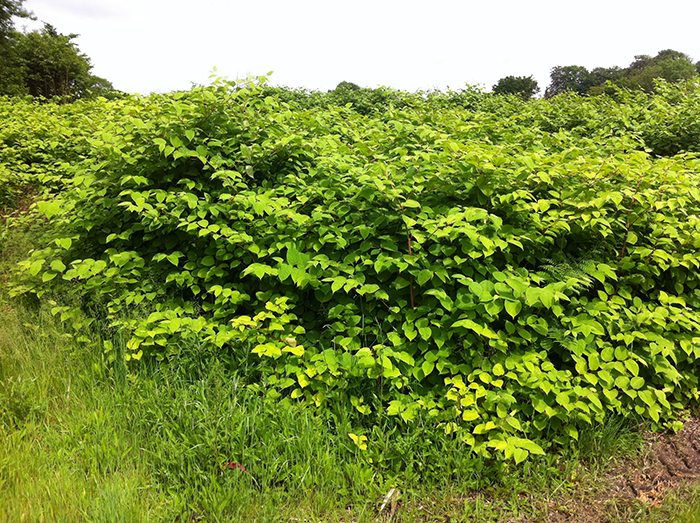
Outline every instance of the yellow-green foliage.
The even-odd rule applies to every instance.
[[[271,398],[303,401],[351,421],[357,443],[385,413],[409,423],[421,416],[448,433],[455,433],[478,454],[522,461],[549,444],[577,438],[580,427],[604,420],[610,412],[643,416],[662,426],[697,398],[700,325],[698,279],[700,236],[698,158],[688,154],[658,158],[645,149],[655,122],[682,118],[669,107],[694,107],[698,86],[674,87],[652,98],[658,111],[634,103],[564,97],[529,104],[509,98],[484,98],[468,109],[448,97],[404,95],[404,105],[363,116],[346,107],[325,106],[304,109],[265,95],[256,85],[219,82],[212,87],[121,102],[82,143],[84,160],[62,167],[64,189],[57,197],[39,202],[36,210],[47,219],[46,246],[23,263],[24,279],[15,291],[45,296],[48,290],[79,298],[87,309],[100,311],[128,336],[128,359],[150,358],[184,364],[193,355],[184,348],[195,346],[245,373],[249,386]],[[66,321],[77,316],[68,303],[55,303],[54,313]],[[351,404],[351,412],[338,413],[338,406]],[[691,137],[682,150],[697,149]],[[546,123],[554,111],[558,124]]]
[[[0,97],[0,210],[11,210],[28,198],[28,191],[42,187],[54,188],[57,181],[54,177],[63,162],[74,162],[84,154],[84,139],[99,129],[101,118],[109,118],[109,103],[104,100],[68,104],[44,103],[28,98],[16,98]]]

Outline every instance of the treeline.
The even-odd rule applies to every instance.
[[[98,96],[114,97],[119,94],[108,80],[92,74],[92,65],[88,56],[81,52],[73,40],[79,35],[73,34],[64,35],[47,22],[41,30],[26,32],[16,31],[11,17],[34,18],[32,14],[22,8],[23,0],[0,0],[0,95],[19,96],[29,95],[41,98],[59,98],[67,101]]]
[[[34,18],[33,14],[22,8],[23,0],[0,0],[0,96],[30,95],[35,97],[71,100],[99,96],[110,98],[124,94],[114,90],[110,81],[92,74],[92,65],[88,56],[81,52],[75,43],[76,34],[64,35],[48,23],[40,30],[23,33],[14,28],[13,17]],[[636,55],[629,67],[597,67],[591,70],[579,65],[556,66],[551,69],[550,82],[543,94],[546,99],[568,92],[593,96],[604,94],[612,95],[621,90],[653,92],[658,80],[674,83],[699,77],[700,62],[695,63],[687,54],[671,49],[659,51],[656,56]],[[406,101],[400,92],[386,88],[365,88],[351,82],[343,81],[334,89],[325,93],[311,90],[284,87],[268,88],[270,94],[278,95],[283,101],[292,101],[307,108],[351,104],[356,112],[366,115]],[[493,93],[499,95],[516,95],[527,102],[541,92],[538,83],[532,76],[511,76],[500,79],[492,88]],[[468,87],[459,91],[451,91],[447,98],[449,103],[471,109],[482,93],[477,89]],[[419,96],[430,97],[437,93],[423,92]]]
[[[567,92],[572,92],[582,95],[614,94],[617,88],[652,92],[655,88],[655,81],[662,80],[673,83],[698,77],[700,70],[700,62],[694,63],[687,54],[670,49],[659,51],[656,56],[644,55],[636,55],[634,61],[627,67],[597,67],[591,70],[577,65],[552,67],[550,75],[550,83],[544,93],[546,99]],[[526,77],[507,76],[492,87],[495,94],[514,94],[528,100],[541,90],[532,76]]]
[[[551,82],[545,93],[545,97],[551,97],[566,91],[571,91],[581,94],[595,95],[612,92],[613,85],[632,90],[654,91],[655,85],[655,80],[662,79],[672,83],[697,77],[700,66],[700,62],[694,64],[689,56],[679,51],[668,49],[660,51],[654,58],[648,55],[636,55],[634,60],[627,68],[615,67],[598,67],[588,71],[585,67],[577,66],[554,67],[551,72]]]
[[[550,82],[543,95],[547,99],[566,93],[588,96],[610,95],[621,101],[620,91],[625,91],[649,93],[656,92],[659,81],[671,84],[698,78],[700,62],[694,63],[687,54],[668,49],[659,52],[656,56],[638,55],[628,67],[599,67],[589,70],[582,66],[557,66],[551,69]],[[384,87],[374,88],[362,87],[352,82],[342,81],[332,90],[326,92],[286,87],[265,87],[267,94],[277,96],[280,100],[308,108],[351,105],[355,112],[366,115],[385,110],[392,106],[396,108],[412,107],[420,100],[433,99],[439,105],[483,110],[492,104],[495,111],[502,111],[503,104],[489,102],[490,95],[475,87],[467,86],[463,89],[445,92],[431,91],[407,93]],[[492,88],[492,93],[498,95],[514,95],[524,101],[531,100],[540,90],[538,83],[532,76],[508,76],[499,80]]]

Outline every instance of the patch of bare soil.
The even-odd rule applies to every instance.
[[[555,523],[605,523],[625,520],[624,511],[629,512],[631,507],[641,503],[653,507],[660,506],[665,496],[670,490],[700,480],[700,418],[695,418],[686,422],[684,428],[676,434],[651,434],[647,436],[648,451],[643,459],[632,461],[626,461],[615,466],[605,476],[602,487],[578,499],[569,499],[560,503],[553,502],[549,504],[546,517],[539,520]]]

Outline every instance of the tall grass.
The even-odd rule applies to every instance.
[[[330,414],[287,401],[271,403],[244,386],[244,380],[217,358],[195,346],[182,348],[180,363],[139,362],[131,368],[120,358],[120,337],[110,338],[117,350],[105,355],[102,340],[110,331],[94,324],[82,342],[40,306],[11,304],[0,294],[0,513],[7,522],[189,522],[376,521],[379,516],[402,521],[501,521],[545,517],[548,499],[573,492],[572,477],[593,479],[608,458],[640,448],[634,428],[612,417],[606,424],[582,432],[578,445],[520,467],[474,458],[456,438],[435,432],[418,418],[409,428],[388,417],[364,428],[369,447],[361,451],[348,435],[353,429],[339,406]],[[6,233],[0,249],[0,274],[4,274],[29,243],[19,235]],[[391,488],[396,493],[380,516],[378,510]]]
[[[184,372],[171,366],[144,366],[121,377],[119,361],[110,363],[101,355],[101,341],[96,333],[88,343],[79,343],[45,312],[22,315],[5,304],[0,321],[0,510],[11,521],[167,521],[172,517],[195,518],[206,515],[208,521],[288,521],[291,514],[343,514],[350,505],[357,521],[376,516],[376,504],[390,487],[417,488],[426,478],[436,488],[488,481],[459,441],[426,432],[418,423],[410,433],[399,434],[390,421],[373,432],[371,450],[362,452],[333,420],[303,406],[290,403],[272,403],[250,392],[214,358],[202,373]]]
[[[130,369],[117,359],[110,362],[103,353],[100,334],[96,328],[87,342],[78,342],[45,311],[20,313],[5,303],[0,311],[0,513],[10,521],[112,522],[191,521],[375,521],[381,501],[392,487],[397,491],[402,521],[428,521],[444,519],[490,521],[541,511],[550,492],[565,493],[572,485],[570,478],[587,463],[637,447],[631,430],[613,420],[606,426],[582,433],[579,446],[519,468],[474,459],[457,439],[431,431],[418,420],[411,428],[401,427],[389,419],[367,431],[368,450],[360,450],[347,435],[352,428],[311,408],[283,401],[272,403],[255,394],[215,357],[186,367],[141,363]]]
[[[42,314],[29,318],[20,318],[14,310],[5,305],[0,313],[0,456],[0,514],[5,514],[6,521],[49,521],[142,522],[159,520],[168,499],[154,488],[144,460],[130,449],[136,448],[134,434],[118,415],[113,390],[108,383],[99,383],[98,362]]]

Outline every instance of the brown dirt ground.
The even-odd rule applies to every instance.
[[[635,520],[634,516],[660,506],[668,493],[700,481],[700,416],[688,420],[678,434],[665,434],[649,433],[645,435],[645,447],[643,457],[616,462],[603,474],[596,474],[593,481],[583,473],[580,482],[567,492],[545,500],[533,499],[528,514],[512,514],[504,500],[494,500],[486,493],[475,492],[465,498],[446,500],[441,504],[424,500],[414,500],[406,506],[402,500],[382,503],[383,510],[379,511],[378,523],[399,523],[404,520],[448,523],[467,521],[459,508],[466,501],[473,503],[479,498],[481,502],[494,508],[490,521],[498,521],[502,523],[617,523]],[[527,492],[522,492],[521,496],[528,498]]]
[[[612,520],[620,521],[623,510],[636,502],[653,507],[660,506],[666,494],[672,490],[700,480],[700,418],[694,418],[687,421],[682,430],[675,434],[649,434],[645,437],[648,452],[638,460],[627,460],[612,467],[605,477],[603,483],[606,488],[577,499],[575,498],[549,504],[545,521],[555,523],[606,523]]]

